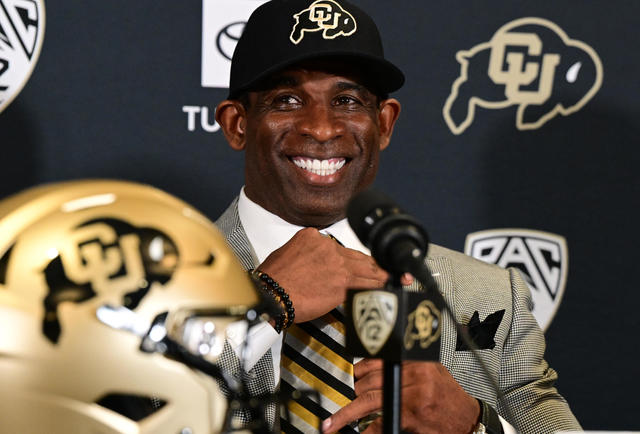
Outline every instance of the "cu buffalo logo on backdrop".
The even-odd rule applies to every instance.
[[[581,109],[599,91],[603,76],[602,64],[596,52],[586,43],[569,38],[565,32],[553,22],[540,18],[528,17],[515,20],[502,26],[489,41],[458,52],[455,59],[460,63],[460,75],[453,84],[443,109],[443,115],[448,126],[454,134],[461,134],[473,123],[477,106],[489,109],[502,109],[512,106],[517,106],[515,125],[520,130],[537,129],[558,114],[569,115]]]
[[[0,0],[0,113],[4,110],[20,92],[28,80],[38,59],[43,40],[45,23],[44,6],[42,0]]]
[[[311,32],[322,31],[322,37],[325,39],[333,39],[339,36],[350,36],[356,31],[357,27],[356,21],[352,15],[341,7],[338,3],[332,0],[317,0],[307,8],[294,15],[295,21],[290,37],[290,39],[294,44],[298,44],[304,37],[304,32]]]
[[[497,229],[472,233],[467,236],[465,244],[465,253],[475,258],[504,267],[514,267],[519,269],[531,290],[534,307],[533,313],[541,328],[545,331],[550,324],[558,308],[565,290],[568,265],[568,252],[565,240],[562,236],[545,232],[525,229]]]

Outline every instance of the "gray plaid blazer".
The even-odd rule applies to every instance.
[[[455,313],[455,321],[467,325],[476,310],[481,321],[494,312],[504,309],[505,313],[494,337],[495,345],[494,349],[481,349],[479,354],[504,396],[504,400],[498,400],[497,393],[471,352],[456,350],[456,330],[448,312],[444,312],[440,354],[441,362],[468,394],[486,402],[497,410],[499,414],[523,433],[549,433],[561,430],[581,430],[580,426],[565,400],[554,387],[558,375],[544,360],[545,343],[543,334],[530,311],[532,306],[530,291],[518,272],[482,262],[463,254],[435,245],[430,245],[427,263],[445,298]],[[258,267],[257,259],[239,220],[236,198],[216,222],[242,264],[246,269]],[[249,373],[251,379],[250,390],[257,392],[275,390],[271,355],[269,351]],[[230,361],[224,368],[231,369],[238,366],[237,361]],[[267,415],[270,421],[275,416],[275,410],[271,409]],[[228,358],[234,358],[232,351]],[[511,412],[504,409],[507,405]]]

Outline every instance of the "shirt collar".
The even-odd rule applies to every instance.
[[[238,203],[238,210],[240,221],[260,263],[262,263],[270,253],[279,248],[291,239],[303,227],[291,224],[278,216],[266,210],[248,198],[245,193],[243,187],[240,192]],[[359,240],[349,225],[346,217],[319,232],[330,233],[346,247],[357,250],[369,255],[369,251]]]

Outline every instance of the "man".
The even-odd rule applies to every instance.
[[[368,419],[382,409],[382,362],[366,359],[354,365],[355,389],[351,393],[333,380],[345,377],[346,367],[334,371],[333,363],[343,363],[343,348],[334,346],[324,353],[325,336],[307,326],[314,325],[330,334],[341,328],[335,323],[348,288],[382,288],[388,276],[367,253],[345,221],[345,208],[350,199],[375,181],[380,152],[388,147],[401,104],[387,94],[403,86],[404,74],[384,58],[378,30],[369,15],[344,0],[274,0],[259,7],[250,18],[233,56],[229,98],[218,105],[215,116],[233,150],[245,151],[245,185],[239,196],[217,222],[245,267],[263,277],[264,289],[289,311],[276,321],[255,327],[250,334],[250,353],[243,353],[253,392],[269,392],[278,386],[289,392],[330,373],[333,389],[322,386],[319,399],[301,398],[281,427],[288,432],[313,432],[316,422],[322,422],[322,431],[354,430],[358,420]],[[557,374],[543,361],[544,338],[529,310],[531,295],[516,271],[500,269],[437,246],[431,246],[428,263],[458,322],[468,324],[476,311],[483,321],[489,314],[505,310],[494,338],[496,343],[479,352],[505,395],[502,401],[470,352],[456,346],[456,333],[450,318],[444,320],[440,363],[412,362],[403,364],[402,424],[405,431],[446,433],[497,432],[511,428],[506,418],[520,431],[538,433],[580,428],[566,403],[553,386]],[[228,369],[238,369],[242,342],[230,339],[225,363]],[[379,432],[383,425],[378,417],[368,428],[369,432]],[[309,344],[296,326],[314,335]],[[403,283],[417,286],[408,275]],[[315,354],[325,354],[324,358],[312,360]]]

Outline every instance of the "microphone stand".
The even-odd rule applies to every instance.
[[[401,353],[400,357],[389,360],[384,358],[383,365],[383,433],[388,434],[400,434],[401,430],[401,396],[402,366]],[[403,290],[399,274],[393,273],[386,285],[385,289],[395,292],[399,300],[398,307],[398,314],[397,318],[404,318],[406,307],[406,301],[402,294]]]

